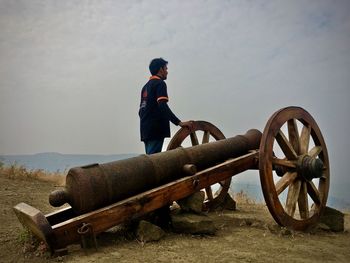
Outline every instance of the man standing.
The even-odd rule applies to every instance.
[[[170,127],[169,120],[175,125],[182,127],[192,128],[192,121],[181,122],[170,109],[167,103],[169,99],[167,92],[167,86],[164,80],[167,80],[168,70],[167,66],[168,62],[161,58],[155,58],[150,62],[149,69],[152,76],[142,89],[141,94],[141,99],[139,111],[140,123],[141,141],[143,141],[145,145],[146,154],[151,154],[161,152],[164,140],[165,137],[170,137]]]

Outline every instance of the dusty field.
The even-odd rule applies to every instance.
[[[212,213],[208,215],[214,219],[218,230],[216,236],[197,236],[168,233],[165,238],[158,242],[142,244],[134,239],[127,238],[119,232],[112,232],[104,233],[98,237],[99,248],[97,252],[93,251],[84,252],[78,245],[69,246],[69,255],[62,257],[51,258],[42,246],[34,247],[28,241],[23,244],[23,240],[28,240],[28,236],[21,226],[12,210],[13,206],[20,202],[25,202],[47,213],[54,210],[48,203],[48,194],[55,189],[55,184],[31,179],[22,180],[16,179],[9,179],[0,175],[1,224],[0,229],[0,262],[350,262],[350,216],[346,214],[346,231],[342,233],[334,233],[318,230],[312,233],[289,232],[276,226],[265,205],[244,204],[238,203],[238,211],[228,211],[221,213]]]

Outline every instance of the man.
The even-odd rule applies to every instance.
[[[164,80],[167,80],[168,70],[167,66],[168,62],[161,58],[155,58],[150,62],[149,69],[152,76],[142,89],[141,94],[141,99],[139,111],[140,123],[141,141],[143,141],[145,145],[146,154],[151,154],[161,152],[164,140],[165,137],[170,137],[170,127],[169,120],[175,125],[182,127],[192,128],[192,121],[181,122],[170,109],[167,103],[169,99],[167,92],[167,86]]]

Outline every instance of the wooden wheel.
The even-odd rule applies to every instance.
[[[167,150],[171,150],[181,146],[184,147],[189,146],[193,146],[210,142],[212,140],[218,140],[225,139],[224,135],[217,127],[212,124],[208,122],[202,121],[193,121],[193,127],[192,132],[186,128],[181,128],[173,137],[168,145]],[[223,201],[228,191],[231,182],[231,178],[228,179],[217,184],[205,188],[205,193],[206,198],[203,205],[203,210],[211,210],[217,208]],[[213,189],[218,189],[214,194]],[[200,141],[198,137],[201,137],[201,141]]]
[[[259,153],[259,162],[260,176],[264,197],[269,210],[272,215],[278,224],[296,230],[306,230],[317,223],[321,215],[326,204],[329,187],[329,162],[327,150],[323,137],[318,126],[310,114],[303,109],[298,107],[288,107],[278,111],[273,114],[266,125],[261,141]]]

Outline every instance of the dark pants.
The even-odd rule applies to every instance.
[[[151,154],[158,153],[162,151],[163,141],[164,143],[164,138],[162,139],[154,140],[144,141],[146,154]]]

